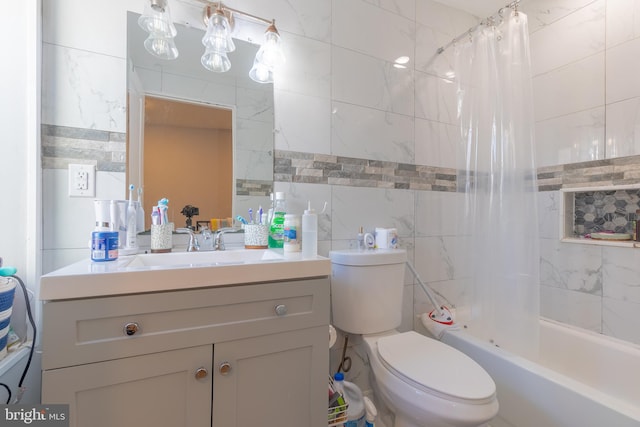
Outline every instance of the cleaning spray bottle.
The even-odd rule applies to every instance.
[[[129,190],[129,197],[127,210],[126,223],[126,237],[125,250],[128,255],[134,253],[138,250],[137,237],[137,216],[136,209],[133,198],[134,185],[130,183]]]

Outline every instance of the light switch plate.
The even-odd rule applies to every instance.
[[[95,197],[95,181],[96,173],[94,165],[82,164],[69,164],[69,174],[68,178],[69,184],[69,196],[74,197]]]

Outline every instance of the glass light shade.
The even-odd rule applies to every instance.
[[[265,41],[260,48],[256,55],[256,60],[271,69],[275,69],[285,63],[285,58],[280,41],[280,37],[274,27],[270,27],[265,34]]]
[[[230,25],[226,17],[222,11],[217,10],[208,20],[206,33],[202,39],[203,45],[208,49],[212,49],[221,52],[231,52],[235,50],[235,45],[232,39]]]
[[[259,83],[274,83],[274,77],[273,70],[256,60],[253,65],[249,73],[250,78],[255,81]]]
[[[216,51],[212,49],[207,48],[204,54],[202,55],[201,60],[202,65],[207,69],[211,71],[220,73],[228,71],[231,67],[231,63],[226,53],[222,51]]]
[[[144,44],[145,49],[151,54],[159,58],[167,60],[172,60],[177,58],[179,54],[178,50],[176,46],[173,38],[167,38],[155,37],[152,33],[145,41]]]
[[[138,19],[138,23],[141,28],[147,32],[161,38],[171,38],[176,36],[177,31],[172,21],[169,9],[168,3],[164,3],[162,8],[153,6],[157,4],[149,1],[145,3],[145,9],[143,14]]]

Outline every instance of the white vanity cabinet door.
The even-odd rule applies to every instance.
[[[211,425],[211,386],[212,382],[211,367],[213,346],[208,345],[183,349],[45,371],[42,376],[42,403],[62,403],[70,405],[70,427],[139,427],[178,426],[203,427]]]
[[[212,427],[245,427],[249,426],[272,427],[319,427],[327,425],[328,332],[327,326],[317,327],[215,344],[214,350]]]

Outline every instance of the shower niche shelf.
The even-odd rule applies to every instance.
[[[624,240],[625,233],[633,238],[632,222],[640,219],[640,215],[635,214],[640,208],[640,185],[632,185],[630,186],[590,187],[561,189],[560,205],[560,241],[568,243],[575,243],[593,245],[640,248],[640,242],[632,240]],[[598,239],[590,237],[597,233],[601,233]]]

